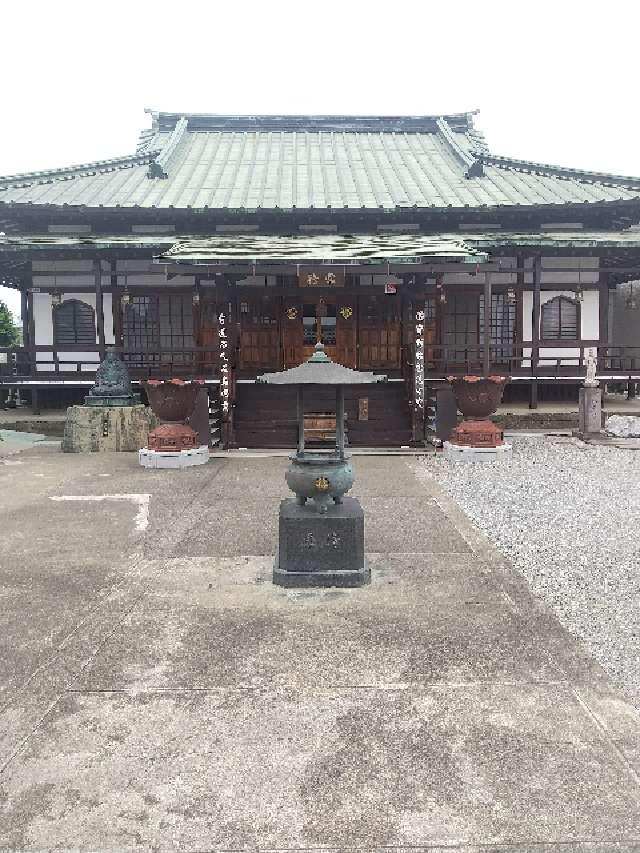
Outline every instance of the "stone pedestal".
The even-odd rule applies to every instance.
[[[465,420],[453,430],[450,441],[456,445],[474,448],[496,448],[504,444],[504,432],[491,421],[487,418],[479,420]]]
[[[598,387],[585,386],[580,389],[579,396],[579,435],[586,438],[600,435],[602,427],[602,390]]]
[[[199,447],[198,437],[194,430],[185,424],[177,423],[164,423],[152,430],[149,435],[148,449],[161,452],[179,452],[185,450],[192,450]]]
[[[324,513],[320,513],[308,506],[300,506],[295,499],[286,499],[281,502],[279,520],[279,547],[274,564],[273,583],[286,587],[357,587],[370,583],[370,573],[365,564],[364,547],[364,513],[357,499],[345,497],[342,503],[329,505]]]
[[[157,418],[149,408],[143,405],[109,407],[105,406],[88,406],[76,405],[68,408],[62,445],[62,451],[75,453],[94,452],[137,451],[147,444],[149,431],[158,424]]]
[[[512,445],[504,443],[495,447],[476,447],[460,445],[450,442],[444,442],[444,455],[449,461],[468,463],[484,463],[502,461],[511,462],[512,454]]]
[[[158,451],[147,447],[140,449],[138,453],[140,464],[146,468],[179,469],[205,464],[209,461],[209,447],[205,445],[198,447],[176,451]]]

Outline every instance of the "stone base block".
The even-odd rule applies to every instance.
[[[116,396],[100,397],[88,395],[84,397],[84,405],[95,407],[120,407],[125,406],[130,407],[136,405],[141,405],[141,399],[139,394],[134,394],[130,396]]]
[[[358,587],[370,582],[370,573],[365,564],[364,549],[364,514],[358,500],[345,497],[342,504],[329,505],[326,512],[318,513],[316,509],[309,506],[300,506],[293,498],[281,501],[279,521],[279,545],[274,564],[273,583],[286,587]]]
[[[579,394],[579,423],[578,432],[581,438],[585,438],[597,436],[601,435],[602,423],[602,390],[598,387],[585,386],[580,389]]]
[[[512,446],[506,443],[496,447],[480,448],[458,445],[448,442],[444,442],[444,454],[447,459],[457,462],[470,463],[483,463],[499,461],[510,461],[512,457]]]
[[[146,447],[139,450],[139,461],[142,466],[146,468],[156,468],[179,469],[205,464],[209,461],[209,448],[205,445],[196,448],[179,451],[157,451]]]
[[[136,451],[147,444],[149,431],[157,425],[158,421],[151,409],[143,405],[123,406],[90,406],[77,405],[68,407],[62,445],[62,451],[72,453],[95,452]]]

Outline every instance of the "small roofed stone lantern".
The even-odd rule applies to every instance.
[[[355,481],[349,454],[345,453],[344,387],[386,381],[387,376],[353,370],[336,363],[325,353],[323,343],[318,343],[308,361],[299,366],[277,373],[265,374],[257,378],[257,382],[279,386],[297,386],[298,446],[284,478],[296,497],[281,501],[279,519],[279,543],[274,565],[273,580],[275,584],[287,587],[357,587],[370,582],[370,573],[366,565],[364,553],[364,514],[358,499],[344,497]],[[304,408],[304,390],[306,386],[334,386],[336,390],[336,437],[334,450],[305,450]]]

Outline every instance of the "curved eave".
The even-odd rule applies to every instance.
[[[108,206],[64,203],[56,204],[4,201],[0,197],[0,208],[16,210],[43,211],[74,211],[108,213],[121,213],[129,211],[144,212],[148,211],[173,213],[178,212],[201,214],[219,214],[245,216],[257,216],[264,213],[285,215],[296,214],[334,214],[347,213],[387,214],[408,213],[419,214],[458,211],[465,214],[482,213],[495,210],[505,211],[516,210],[520,212],[549,211],[558,212],[561,208],[573,211],[589,208],[622,206],[627,207],[640,206],[640,190],[637,198],[604,199],[528,204],[514,203],[505,203],[469,205],[446,205],[378,207],[357,206],[325,207],[311,206],[275,207],[239,208],[206,206],[202,207],[187,207],[129,204]]]

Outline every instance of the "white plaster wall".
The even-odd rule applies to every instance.
[[[111,293],[103,293],[103,305],[104,327],[105,345],[114,345],[115,341],[113,317],[113,302]]]
[[[557,284],[561,290],[563,285],[572,284],[581,284],[586,285],[598,283],[600,262],[599,258],[590,256],[562,257],[544,256],[541,260],[541,283],[548,285]],[[525,284],[533,284],[533,258],[525,258]],[[569,271],[570,267],[574,271]]]
[[[53,335],[52,306],[51,295],[47,293],[33,293],[33,300],[35,345],[49,346],[53,344]]]

